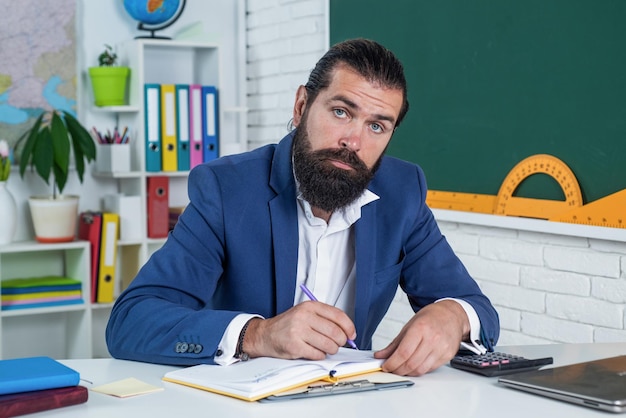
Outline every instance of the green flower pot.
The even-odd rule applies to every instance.
[[[95,103],[98,106],[113,106],[126,104],[126,88],[128,77],[130,73],[130,68],[126,67],[90,67],[89,74],[91,79]]]

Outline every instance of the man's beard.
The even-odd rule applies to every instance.
[[[293,158],[295,175],[299,183],[300,190],[305,200],[312,206],[328,212],[333,212],[348,205],[356,200],[363,192],[373,177],[382,159],[382,155],[371,170],[367,168],[366,164],[357,156],[355,152],[347,148],[331,149],[323,149],[311,152],[311,146],[305,123],[301,123],[294,134]],[[331,159],[340,161],[351,166],[353,170],[340,169],[332,164]]]

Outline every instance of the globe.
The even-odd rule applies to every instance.
[[[126,11],[131,17],[139,22],[138,29],[152,32],[150,37],[156,37],[153,32],[166,28],[176,21],[181,14],[185,6],[186,1],[182,0],[182,7],[181,0],[124,0],[123,4]]]
[[[123,0],[124,7],[131,17],[142,23],[152,25],[164,23],[174,16],[180,5],[180,0]]]

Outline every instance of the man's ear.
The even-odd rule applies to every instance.
[[[302,85],[300,85],[296,93],[296,95],[293,112],[293,124],[296,128],[299,125],[303,115],[306,107],[307,97],[307,93],[306,88]]]

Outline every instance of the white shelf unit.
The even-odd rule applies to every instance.
[[[33,241],[12,243],[0,247],[0,281],[17,278],[39,277],[49,275],[63,275],[81,281],[84,304],[10,310],[0,310],[0,359],[45,355],[55,358],[90,358],[94,356],[93,344],[102,337],[93,335],[92,322],[92,306],[89,302],[90,288],[90,251],[88,242],[82,241],[53,244],[41,244]]]
[[[98,107],[97,112],[110,114],[120,128],[127,126],[130,134],[131,154],[131,172],[105,173],[92,172],[101,181],[114,182],[118,193],[130,196],[139,196],[141,201],[141,209],[135,221],[139,223],[141,231],[141,238],[118,242],[118,256],[116,269],[118,282],[116,294],[126,288],[141,267],[153,253],[163,245],[165,239],[147,237],[147,179],[152,176],[166,176],[169,180],[169,204],[172,208],[188,205],[187,184],[188,171],[146,172],[145,138],[144,85],[148,83],[167,84],[191,84],[212,85],[218,88],[218,101],[219,150],[238,148],[239,137],[235,135],[226,135],[233,143],[224,142],[224,133],[239,129],[229,121],[224,125],[224,110],[221,105],[223,93],[220,87],[220,53],[218,44],[170,40],[138,39],[116,46],[121,64],[131,68],[128,96],[128,106]],[[103,323],[98,325],[103,329],[106,325],[105,319],[110,312],[110,307],[104,306],[98,309],[98,317],[95,322],[101,318]]]

